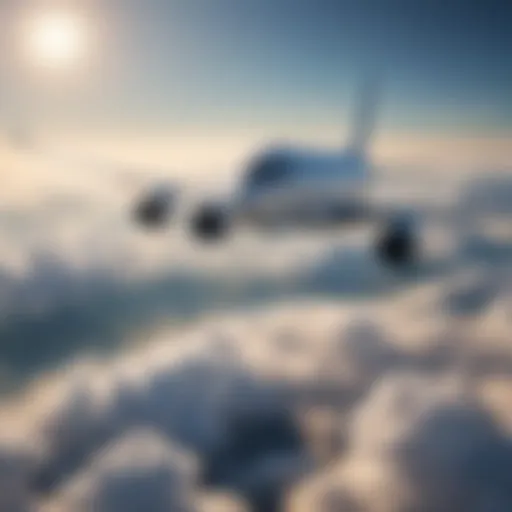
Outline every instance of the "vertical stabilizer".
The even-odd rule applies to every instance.
[[[349,141],[350,148],[354,151],[360,154],[366,154],[374,132],[379,101],[379,84],[377,79],[367,79],[361,83],[357,92],[357,97],[355,106],[353,122],[351,134]]]

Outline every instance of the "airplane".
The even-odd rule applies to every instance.
[[[292,226],[306,228],[328,226],[348,227],[363,223],[378,223],[381,228],[375,244],[375,252],[380,261],[392,266],[399,266],[414,262],[418,256],[418,245],[413,218],[404,211],[391,211],[375,204],[369,193],[374,181],[375,170],[369,154],[369,145],[374,129],[378,99],[376,82],[368,82],[361,88],[351,136],[347,145],[339,151],[272,146],[258,153],[247,161],[245,172],[232,197],[221,203],[208,202],[201,205],[194,213],[191,220],[191,231],[199,239],[208,242],[218,242],[225,238],[235,226],[247,226],[258,229],[266,229],[278,226]]]
[[[363,224],[377,224],[380,229],[374,245],[374,252],[380,261],[391,266],[398,267],[415,262],[419,255],[417,231],[413,216],[403,211],[379,206],[369,193],[375,184],[375,168],[369,153],[369,146],[373,135],[378,104],[378,88],[376,82],[367,81],[360,89],[351,135],[347,144],[338,150],[324,150],[299,147],[272,145],[250,157],[234,195],[221,202],[206,202],[193,212],[189,227],[195,237],[205,242],[219,242],[226,239],[235,226],[245,226],[260,229],[291,226],[316,229],[328,226],[348,228]],[[155,186],[147,187],[139,194],[130,210],[131,219],[144,229],[159,230],[169,225],[177,208],[179,194],[175,184],[159,182]],[[115,179],[127,174],[113,165]],[[104,170],[107,166],[88,161],[88,166]]]

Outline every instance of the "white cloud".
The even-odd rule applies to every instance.
[[[63,245],[66,229],[49,220],[35,249],[18,232],[16,251],[23,256],[17,274],[5,263],[1,363],[20,380],[37,373],[42,362],[58,367],[61,360],[77,357],[72,369],[34,383],[34,390],[8,414],[13,423],[0,446],[0,505],[9,512],[43,502],[59,510],[128,510],[142,499],[147,509],[204,511],[245,510],[245,500],[268,512],[295,485],[290,511],[374,512],[405,511],[408,504],[421,504],[423,512],[444,512],[454,500],[462,500],[455,512],[476,512],[510,510],[510,433],[501,433],[497,424],[506,400],[498,408],[486,388],[499,377],[509,384],[512,374],[506,299],[509,292],[500,267],[479,256],[477,278],[464,287],[443,278],[453,274],[453,263],[476,263],[471,250],[452,256],[435,272],[429,268],[407,276],[390,274],[378,266],[358,240],[342,241],[334,252],[330,238],[272,241],[272,253],[266,240],[235,242],[224,250],[200,252],[177,231],[156,243],[122,228],[106,205],[96,207],[96,215],[78,213],[71,226],[85,225],[78,239]],[[212,318],[201,321],[190,331],[174,328],[157,330],[154,324],[186,315],[213,312]],[[467,313],[468,324],[450,322],[447,305],[471,299],[472,293],[484,306]],[[224,317],[217,312],[220,303],[227,307],[258,304],[260,309]],[[122,346],[135,331],[137,348],[118,351],[104,360],[97,353]],[[294,300],[320,293],[349,299],[345,301]],[[26,447],[9,442],[17,430]],[[97,357],[88,364],[82,352],[96,352]],[[290,306],[267,305],[288,298]],[[41,213],[37,209],[29,215],[34,222]],[[405,287],[412,283],[417,284],[415,292]]]
[[[327,470],[298,491],[292,502],[296,510],[309,510],[315,502],[324,504],[316,510],[341,511],[361,510],[369,512],[418,510],[433,511],[458,511],[483,512],[489,510],[505,511],[512,503],[510,472],[512,465],[511,441],[500,429],[495,419],[473,396],[468,396],[455,385],[453,381],[398,374],[382,380],[354,412],[350,430],[348,453],[331,470]]]
[[[193,486],[197,471],[194,460],[180,448],[172,444],[169,439],[148,429],[130,432],[94,456],[88,467],[68,484],[62,493],[62,500],[70,510],[86,512],[124,512],[146,510],[165,512],[172,510],[187,512],[193,510]]]

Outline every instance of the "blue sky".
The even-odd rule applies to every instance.
[[[72,83],[59,83],[59,77],[43,78],[30,73],[16,62],[16,26],[30,7],[30,2],[0,0],[1,40],[0,64],[2,112],[34,122],[75,126],[154,127],[221,127],[229,129],[250,126],[275,126],[293,124],[311,127],[336,124],[347,112],[358,78],[366,72],[379,73],[385,85],[384,123],[389,129],[446,132],[509,132],[512,128],[512,8],[504,1],[473,2],[467,1],[411,0],[353,1],[337,0],[103,0],[46,2],[69,5],[85,15],[96,32],[98,47],[91,60],[91,67]]]

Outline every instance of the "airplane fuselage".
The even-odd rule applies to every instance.
[[[352,151],[325,151],[288,148],[277,148],[260,154],[250,161],[233,205],[234,214],[240,219],[253,223],[269,225],[294,224],[346,223],[364,220],[367,216],[367,193],[371,176],[371,165],[364,156]]]

